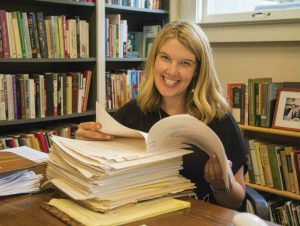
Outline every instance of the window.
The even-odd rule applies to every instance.
[[[270,21],[296,19],[300,19],[300,0],[203,0],[199,0],[199,9],[202,8],[202,15],[200,12],[199,19],[200,23],[216,23],[225,22],[256,21]]]

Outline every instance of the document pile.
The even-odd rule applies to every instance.
[[[38,163],[47,159],[47,154],[40,152],[24,146],[20,147],[4,150],[0,150],[0,196],[5,196],[10,195],[36,192],[40,190],[40,184],[43,177],[42,174],[37,174],[32,170]]]
[[[182,156],[190,153],[191,151],[185,149],[188,143],[200,146],[211,152],[214,147],[206,144],[208,135],[201,135],[200,140],[197,131],[204,126],[210,129],[194,117],[187,115],[182,115],[172,116],[161,120],[152,127],[148,134],[122,126],[109,115],[104,109],[97,105],[97,119],[102,125],[102,131],[116,136],[112,141],[90,141],[76,140],[55,136],[52,137],[53,144],[49,159],[47,171],[47,177],[52,184],[79,203],[93,210],[103,212],[122,206],[156,198],[168,196],[179,197],[177,196],[191,195],[194,185],[187,179],[181,176],[179,172],[182,168]],[[225,153],[221,152],[218,156],[221,160],[227,160]],[[226,164],[223,169],[226,175],[229,172]],[[223,178],[228,181],[228,174]]]

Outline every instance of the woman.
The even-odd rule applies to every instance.
[[[145,66],[145,79],[136,100],[129,102],[121,108],[113,115],[116,120],[128,127],[147,132],[156,122],[165,117],[172,115],[187,113],[192,115],[208,125],[218,136],[222,142],[234,174],[231,179],[232,186],[230,192],[226,192],[220,164],[215,154],[208,157],[204,151],[197,151],[195,146],[193,153],[185,156],[181,174],[196,184],[196,193],[199,199],[204,199],[236,210],[241,204],[245,196],[244,169],[246,162],[244,143],[237,125],[232,116],[228,111],[228,106],[222,93],[215,69],[210,45],[204,33],[197,25],[188,22],[178,21],[166,25],[155,39]],[[101,125],[94,122],[80,123],[77,133],[79,137],[104,140],[113,139],[111,135],[99,132]]]

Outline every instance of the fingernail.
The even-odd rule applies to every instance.
[[[96,128],[99,129],[101,128],[99,124],[97,124]]]
[[[114,137],[111,135],[107,135],[106,138],[108,139],[112,139]]]

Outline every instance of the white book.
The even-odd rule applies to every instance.
[[[30,79],[28,80],[29,82],[29,118],[32,119],[36,118],[36,113],[35,100],[36,102],[35,97],[35,84],[34,79]]]
[[[6,17],[8,33],[9,42],[10,54],[10,58],[15,58],[17,57],[16,52],[15,41],[13,29],[13,25],[12,16],[11,12],[6,12]]]
[[[3,74],[0,74],[0,120],[6,120],[6,92],[5,83],[5,79]]]

